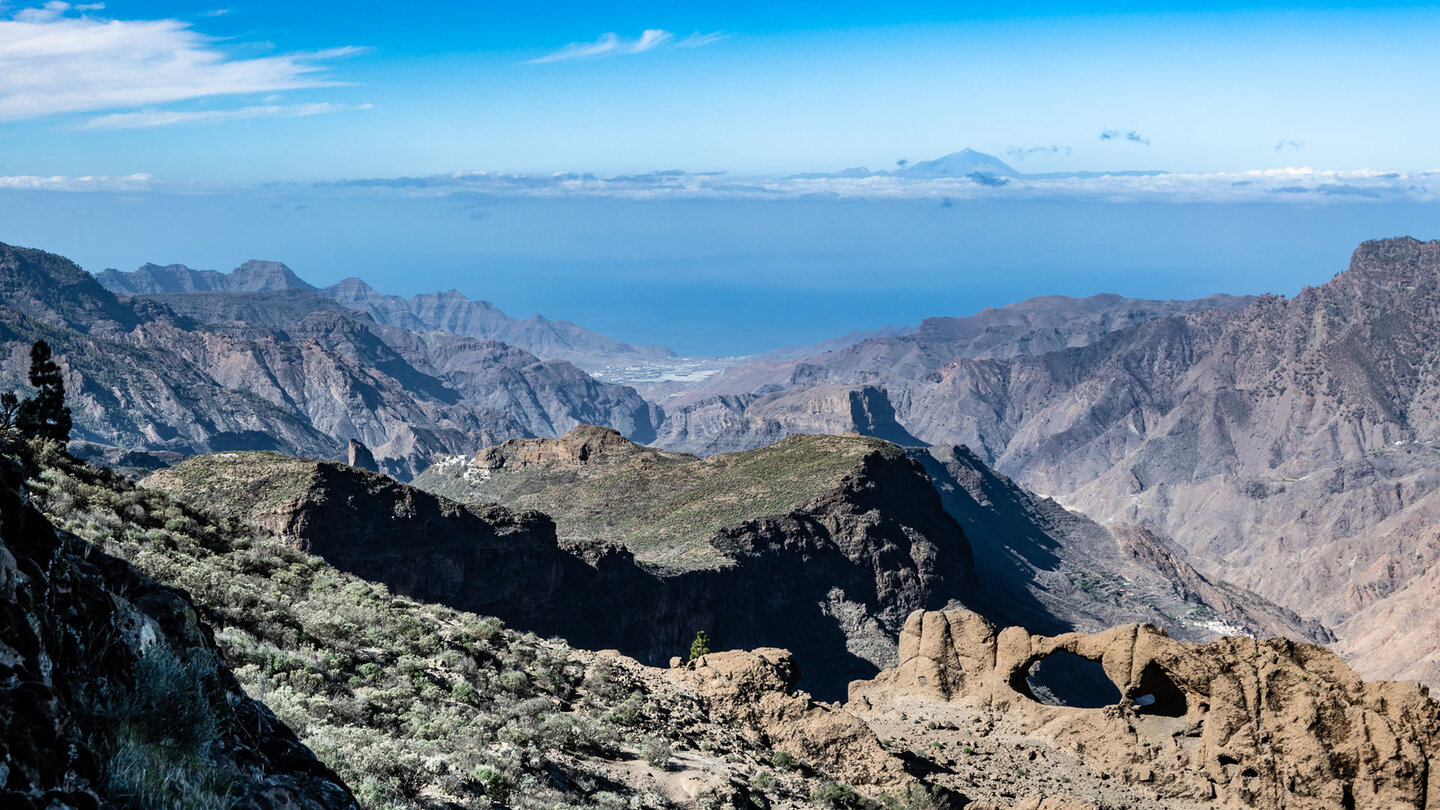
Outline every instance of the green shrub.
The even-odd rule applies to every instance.
[[[782,751],[776,751],[772,756],[770,763],[773,767],[788,771],[797,769],[799,765],[798,761],[793,755],[788,752]]]
[[[823,806],[836,809],[847,808],[863,809],[874,805],[847,785],[831,781],[827,781],[811,793],[811,801]]]
[[[641,743],[639,751],[642,758],[653,767],[663,770],[667,769],[673,753],[672,745],[662,737],[650,736]]]
[[[896,792],[888,792],[881,795],[881,803],[886,810],[950,810],[951,804],[943,792],[939,788],[929,789],[922,785],[913,785],[905,790]]]

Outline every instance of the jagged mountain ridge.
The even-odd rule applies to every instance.
[[[1157,318],[1212,309],[1233,310],[1247,305],[1253,298],[1246,296],[1215,295],[1191,301],[1157,301],[1102,294],[1083,298],[1048,296],[1029,299],[999,308],[989,308],[969,317],[928,317],[919,326],[896,335],[869,338],[850,345],[797,358],[758,361],[724,369],[695,386],[661,401],[669,411],[721,395],[759,394],[819,384],[858,385],[892,385],[930,375],[954,357],[984,358],[1029,356],[1090,344],[1107,334]]]
[[[196,317],[179,314],[164,303],[140,297],[119,299],[70,262],[42,251],[0,247],[0,335],[6,344],[1,367],[11,380],[24,380],[25,344],[42,337],[56,348],[76,416],[77,440],[132,449],[186,454],[231,449],[274,449],[297,455],[344,458],[349,438],[367,443],[386,470],[408,478],[434,456],[506,437],[557,434],[581,422],[612,424],[643,440],[651,436],[661,414],[630,389],[597,382],[564,361],[545,361],[502,344],[458,338],[435,340],[379,324],[302,288],[267,292],[198,292],[177,296],[171,301]]]
[[[139,295],[208,291],[219,292],[266,292],[290,289],[315,290],[313,286],[299,278],[290,268],[279,262],[256,260],[249,260],[229,273],[212,270],[194,270],[182,264],[173,264],[164,266],[148,263],[131,272],[124,272],[109,268],[95,275],[101,284],[112,291],[120,294]]]
[[[566,360],[592,372],[610,366],[674,357],[673,352],[664,347],[631,345],[564,321],[552,321],[538,315],[523,320],[509,317],[491,302],[470,299],[455,290],[405,297],[377,292],[359,278],[348,278],[320,290],[304,281],[282,263],[251,260],[229,273],[194,269],[178,264],[163,267],[149,263],[130,273],[108,268],[96,276],[103,286],[119,294],[160,298],[174,305],[180,300],[171,296],[206,292],[233,293],[250,292],[269,293],[291,290],[312,291],[351,310],[365,313],[382,325],[420,332],[442,331],[463,337],[504,342],[547,360]]]
[[[349,278],[322,290],[322,294],[348,307],[368,314],[380,323],[419,332],[440,331],[464,337],[498,341],[524,349],[546,359],[566,360],[588,371],[597,371],[611,366],[628,365],[674,357],[674,352],[664,346],[635,346],[583,328],[567,321],[553,321],[538,315],[523,320],[509,317],[489,302],[470,299],[455,290],[405,297],[380,293],[358,278]]]

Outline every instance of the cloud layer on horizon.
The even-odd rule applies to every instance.
[[[767,200],[926,200],[955,202],[974,199],[1063,200],[1110,202],[1239,203],[1290,203],[1391,201],[1440,202],[1440,172],[1336,171],[1294,167],[1281,169],[1204,173],[1082,173],[1014,176],[999,182],[991,175],[915,178],[887,174],[772,177],[743,177],[721,173],[657,172],[607,177],[588,173],[533,175],[478,171],[419,177],[359,179],[319,184],[315,187],[336,192],[381,191],[385,193],[423,195],[464,193],[506,198],[609,198],[639,200],[692,199]]]
[[[1302,204],[1396,202],[1440,203],[1440,172],[1395,172],[1371,170],[1324,170],[1296,167],[1278,169],[1204,173],[1129,173],[1023,174],[1002,178],[981,173],[956,177],[908,177],[891,173],[744,177],[721,172],[695,173],[676,170],[629,175],[604,176],[590,173],[521,174],[470,170],[422,177],[367,178],[308,184],[275,184],[255,189],[173,182],[148,174],[72,177],[0,176],[0,190],[141,192],[203,194],[298,192],[339,196],[370,195],[427,197],[458,196],[473,199],[605,199],[647,201],[686,200],[771,201],[927,201],[945,205],[972,200],[1043,200],[1112,203]]]

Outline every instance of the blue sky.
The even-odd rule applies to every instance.
[[[53,249],[94,270],[158,261],[226,270],[251,257],[284,260],[317,284],[357,274],[402,294],[454,287],[522,316],[538,312],[693,354],[748,352],[942,314],[966,314],[1034,294],[1114,292],[1155,297],[1293,291],[1330,278],[1360,239],[1403,234],[1440,238],[1440,9],[1431,4],[1230,4],[658,3],[30,3],[0,2],[0,241]],[[966,146],[998,156],[1031,178],[793,178],[789,175],[933,159]],[[1163,174],[1080,176],[1147,169]]]
[[[119,175],[145,173],[178,180],[245,183],[426,174],[463,170],[636,172],[672,168],[750,173],[827,170],[935,157],[965,146],[1007,158],[1026,171],[1089,169],[1240,170],[1294,165],[1409,170],[1440,168],[1433,144],[1440,129],[1440,49],[1433,47],[1440,9],[1420,4],[1369,8],[1357,3],[1248,10],[1242,4],[744,3],[243,3],[208,5],[117,0],[97,9],[6,5],[11,35],[0,34],[0,68],[36,62],[46,45],[7,60],[16,38],[43,39],[74,72],[24,85],[17,69],[0,70],[0,145],[0,175]],[[183,56],[183,63],[160,92],[103,92],[106,81],[124,81],[122,48],[134,58]],[[590,58],[538,60],[609,36],[617,46]],[[1137,133],[1148,143],[1099,137],[1105,130]],[[112,30],[110,40],[82,42],[87,29]]]

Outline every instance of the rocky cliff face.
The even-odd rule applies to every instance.
[[[1190,641],[1209,641],[1226,634],[1277,635],[1319,642],[1335,640],[1320,623],[1306,621],[1256,595],[1225,582],[1215,582],[1194,569],[1172,542],[1144,528],[1119,522],[1104,526],[1028,491],[988,467],[966,446],[917,448],[907,451],[924,465],[948,512],[961,524],[974,549],[979,590],[972,607],[1003,626],[1020,625],[1039,632],[1098,631],[1121,623],[1146,622],[1162,626],[1173,636]]]
[[[298,461],[271,455],[235,454],[196,458],[147,478],[144,484],[225,511],[274,537],[317,554],[339,568],[388,584],[396,592],[500,617],[515,625],[591,648],[615,648],[654,663],[686,650],[699,629],[727,647],[786,645],[805,663],[805,685],[828,697],[838,695],[849,680],[875,672],[894,658],[894,635],[910,610],[942,605],[971,591],[969,546],[927,485],[921,471],[900,454],[861,453],[850,464],[851,472],[795,509],[716,525],[684,541],[709,549],[684,567],[653,568],[637,564],[635,551],[615,542],[616,537],[557,539],[555,524],[543,514],[494,506],[469,507],[342,465]],[[554,453],[518,453],[507,469],[554,457],[590,456],[583,441],[556,439]]]
[[[257,809],[281,806],[307,810],[339,810],[357,807],[348,789],[263,705],[247,697],[218,656],[213,637],[186,594],[167,588],[80,540],[57,532],[27,501],[20,468],[8,457],[0,458],[0,728],[0,803],[9,808],[91,808],[99,806],[168,806],[177,801]]]
[[[661,413],[628,388],[598,383],[566,362],[547,362],[502,344],[463,338],[431,340],[401,329],[385,327],[287,280],[284,266],[253,262],[220,281],[182,274],[187,284],[130,284],[139,289],[189,287],[200,291],[120,300],[70,262],[38,251],[0,247],[0,287],[6,292],[0,312],[0,376],[17,381],[25,378],[27,343],[42,337],[51,343],[65,373],[79,441],[97,444],[100,457],[114,455],[106,447],[179,454],[234,449],[268,449],[343,460],[348,440],[356,438],[372,448],[382,469],[407,478],[437,455],[508,437],[558,434],[583,421],[615,425],[642,440],[652,438]]]
[[[1017,627],[999,630],[974,613],[949,611],[917,613],[908,621],[901,640],[900,665],[871,681],[853,683],[848,708],[882,735],[904,717],[926,721],[935,747],[942,749],[982,738],[986,765],[998,773],[1002,797],[1037,790],[1060,796],[1078,786],[1101,805],[1263,808],[1427,808],[1440,806],[1436,762],[1440,754],[1440,708],[1417,683],[1363,683],[1338,657],[1324,648],[1277,639],[1230,638],[1202,646],[1173,641],[1152,625],[1121,626],[1096,635],[1037,636]],[[1105,694],[1096,701],[1077,687],[1088,674]],[[1061,676],[1044,689],[1040,673],[1047,666],[1059,667]]]
[[[791,435],[812,433],[835,435],[853,433],[879,438],[903,446],[922,444],[896,422],[894,409],[883,390],[873,386],[815,385],[763,395],[748,394],[715,396],[691,402],[668,411],[653,444],[671,450],[705,456],[754,449]]]

